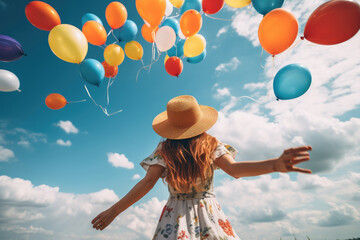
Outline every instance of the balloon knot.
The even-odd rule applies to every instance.
[[[21,92],[21,90],[19,89],[16,90],[19,92]]]
[[[303,36],[301,36],[300,39],[303,40],[306,38]]]
[[[279,101],[278,97],[276,100],[277,101]]]
[[[27,56],[27,54],[25,53],[22,55]]]

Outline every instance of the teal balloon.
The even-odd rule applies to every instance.
[[[181,15],[188,10],[193,9],[199,12],[201,12],[202,8],[202,5],[201,0],[185,0],[185,1],[181,7],[180,11],[180,15]]]
[[[94,59],[85,59],[80,65],[80,70],[82,78],[87,82],[93,85],[99,86],[103,80],[105,76],[105,71],[103,65],[98,61]]]
[[[103,24],[100,18],[98,17],[94,14],[90,13],[87,13],[83,15],[81,19],[82,26],[88,21],[95,21],[101,24],[102,26]]]
[[[187,62],[194,64],[198,63],[205,59],[206,55],[206,49],[204,49],[204,50],[200,55],[193,57],[191,57],[187,58]]]
[[[174,18],[168,18],[160,25],[163,26],[170,26],[175,31],[176,35],[177,35],[180,29],[180,26],[178,20]]]
[[[176,38],[178,38],[174,46],[167,51],[168,56],[170,57],[174,56],[181,57],[184,55],[184,46],[185,40],[178,37]]]
[[[283,5],[284,0],[252,0],[252,4],[256,11],[263,15],[267,15],[266,14],[274,9],[279,8]]]
[[[119,32],[118,37],[119,41],[128,42],[134,40],[135,37],[138,31],[137,25],[131,20],[126,20],[126,21],[123,26],[119,28]]]
[[[278,101],[279,99],[283,100],[294,99],[304,94],[309,88],[311,84],[312,79],[310,71],[306,68],[298,64],[290,64],[280,69],[277,73],[274,79],[273,84],[273,89]]]

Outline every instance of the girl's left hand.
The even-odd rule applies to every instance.
[[[295,167],[294,165],[298,164],[302,162],[310,160],[309,151],[311,151],[313,147],[309,146],[303,146],[299,147],[287,149],[286,149],[280,157],[275,160],[274,165],[274,171],[281,172],[291,172],[291,171],[303,173],[313,173],[310,171],[312,170]]]
[[[97,215],[92,221],[93,227],[94,228],[98,230],[102,230],[106,228],[116,217],[117,216],[115,212],[112,208],[110,208],[106,210]]]

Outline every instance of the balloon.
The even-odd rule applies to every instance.
[[[151,0],[153,1],[145,0],[137,0],[135,1],[136,5],[136,8],[140,16],[148,23],[152,26],[158,26],[161,22],[165,14],[166,6],[166,0]]]
[[[178,35],[181,39],[186,39],[186,38],[182,32],[180,27],[180,29]]]
[[[125,48],[125,52],[126,56],[133,60],[140,60],[142,58],[143,54],[143,49],[140,43],[136,41],[131,41],[127,43],[126,42]]]
[[[0,91],[7,92],[9,92],[19,90],[20,84],[18,77],[13,73],[7,70],[1,69],[0,70]]]
[[[259,40],[262,47],[270,54],[275,55],[280,53],[289,48],[296,38],[298,31],[298,23],[295,17],[291,13],[279,8],[272,11],[265,15],[261,22],[259,26],[258,33]]]
[[[51,93],[53,94],[50,94],[46,97],[45,102],[48,108],[49,107],[50,109],[57,110],[62,108],[67,105],[67,100],[62,95],[55,93]]]
[[[65,24],[60,24],[52,29],[49,34],[48,41],[51,49],[56,56],[65,61],[73,63],[78,63],[82,62],[86,55],[88,50],[88,43],[86,38],[82,32],[77,28],[71,25]]]
[[[82,26],[83,25],[88,21],[95,21],[101,24],[102,26],[103,24],[100,18],[98,17],[94,14],[90,13],[87,13],[83,15],[81,19]]]
[[[274,79],[273,86],[274,92],[278,100],[280,99],[284,100],[296,98],[304,94],[309,88],[311,84],[311,75],[310,71],[306,68],[300,65],[296,64],[291,64],[286,66],[279,70]]]
[[[169,18],[165,19],[161,26],[170,26],[175,32],[175,34],[178,34],[180,28],[178,20],[174,18]]]
[[[120,65],[123,61],[125,56],[124,53],[123,49],[118,45],[116,44],[111,44],[107,46],[104,51],[104,58],[107,63],[111,66],[116,66]]]
[[[185,1],[180,10],[180,15],[181,15],[187,11],[188,10],[193,9],[199,12],[201,12],[202,7],[201,0],[185,0]]]
[[[61,21],[59,16],[55,9],[53,7],[46,3],[41,1],[33,1],[29,3],[28,3],[25,9],[25,13],[27,18],[31,24],[38,28],[42,30],[49,31],[53,29],[57,25],[61,24]]]
[[[20,43],[14,39],[8,36],[0,34],[0,61],[8,62],[13,61],[18,59],[22,56],[24,55],[23,49]]]
[[[195,35],[190,37],[185,40],[184,49],[184,55],[187,57],[195,57],[201,54],[204,50],[206,46],[206,42],[205,38],[201,35],[199,34],[195,34]]]
[[[174,7],[179,8],[183,5],[184,1],[185,0],[169,0]]]
[[[166,0],[166,3],[165,16],[170,16],[172,14],[173,10],[173,6],[170,2],[169,0]]]
[[[99,23],[95,21],[91,20],[92,21],[88,21],[83,25],[82,30],[88,42],[94,45],[101,45],[105,44],[107,38],[107,34],[105,28]]]
[[[157,29],[158,31],[158,26],[155,27],[149,26],[145,24],[144,24],[141,30],[142,35],[145,40],[151,43],[153,43],[155,40],[155,36]]]
[[[184,54],[184,46],[185,40],[179,38],[176,42],[174,46],[170,49],[167,51],[167,55],[171,57],[172,56],[182,57]]]
[[[122,41],[127,42],[132,41],[135,37],[138,31],[137,25],[133,21],[129,20],[126,20],[125,24],[121,27],[119,28],[119,32],[118,37],[119,41]]]
[[[118,68],[117,66],[113,66],[109,65],[106,61],[103,61],[102,64],[104,68],[105,72],[105,77],[109,78],[113,78],[116,77],[116,76],[118,72]]]
[[[180,58],[178,57],[172,56],[174,57],[169,57],[165,63],[165,68],[168,74],[172,75],[170,76],[174,76],[178,77],[181,73],[183,69],[183,64]]]
[[[254,7],[256,11],[263,15],[265,15],[269,12],[277,8],[281,8],[281,7],[283,4],[284,0],[252,0],[253,7]]]
[[[185,37],[189,37],[194,35],[200,31],[202,24],[202,19],[201,15],[198,11],[191,9],[190,9],[183,14],[180,19],[180,27],[182,32]]]
[[[229,6],[235,8],[241,8],[247,6],[251,3],[251,0],[225,0],[225,3]]]
[[[187,58],[187,62],[195,64],[196,63],[198,63],[202,61],[206,56],[206,49],[204,49],[204,51],[199,55],[195,57],[193,57]]]
[[[93,85],[99,86],[103,80],[105,76],[105,71],[103,66],[101,63],[94,59],[87,59],[83,61],[80,66],[80,70],[82,78],[87,82]]]
[[[317,44],[330,45],[341,43],[348,40],[354,36],[359,30],[360,26],[360,5],[356,1],[342,0],[338,0],[336,1],[330,1],[326,2],[318,7],[310,16],[307,22],[305,27],[304,36],[307,40]]]
[[[115,2],[111,2],[107,7],[105,11],[105,16],[108,23],[111,28],[114,29],[121,28],[119,27],[123,26],[127,19],[128,15],[127,11],[125,7],[122,3],[114,1]]]
[[[159,28],[156,34],[155,38],[155,42],[158,49],[162,52],[169,50],[174,44],[176,40],[176,35],[174,31],[171,27],[167,26],[162,26],[164,27]]]
[[[202,7],[203,11],[207,14],[214,14],[218,12],[223,8],[224,4],[224,0],[203,0],[202,3]]]
[[[167,54],[164,59],[164,64],[165,66],[167,59],[168,61],[169,57]]]

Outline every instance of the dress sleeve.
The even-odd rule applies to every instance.
[[[158,152],[159,148],[159,146],[158,146],[153,153],[146,158],[142,161],[141,160],[140,164],[144,169],[145,171],[149,171],[148,170],[151,165],[155,165],[155,164],[163,166],[165,169],[164,173],[163,174],[162,178],[166,177],[167,167],[167,166],[164,160]]]
[[[229,154],[235,159],[236,156],[238,152],[236,149],[229,145],[228,144],[220,143],[215,150],[214,155],[214,159],[215,159],[222,156],[222,155]]]

